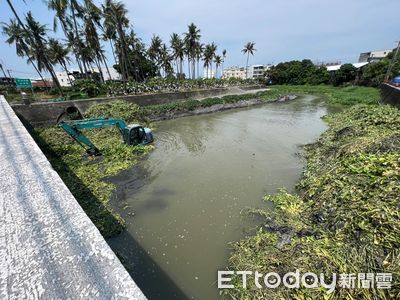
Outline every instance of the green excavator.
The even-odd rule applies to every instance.
[[[94,156],[101,156],[101,151],[90,141],[91,140],[80,131],[83,129],[91,129],[114,126],[117,126],[121,133],[124,143],[134,146],[142,144],[145,145],[153,142],[153,137],[151,129],[135,124],[131,125],[127,125],[125,121],[121,119],[107,118],[97,118],[95,119],[89,119],[65,121],[58,122],[58,126],[62,128],[80,145],[85,149],[87,154]]]

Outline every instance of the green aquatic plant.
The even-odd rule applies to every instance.
[[[239,288],[223,290],[222,294],[237,299],[397,299],[400,295],[400,123],[400,110],[388,106],[358,105],[343,112],[325,117],[330,128],[314,143],[306,146],[303,155],[307,160],[307,165],[302,178],[298,185],[298,194],[292,194],[283,190],[274,195],[266,195],[265,200],[273,204],[275,209],[253,209],[249,211],[263,217],[263,225],[254,235],[233,244],[229,265],[230,270],[245,270],[283,274],[297,269],[303,272],[323,273],[329,277],[332,273],[392,273],[392,289],[350,289],[336,288],[334,293],[328,294],[326,289],[290,289],[283,287],[273,289],[241,288],[241,278],[235,276],[234,283]]]

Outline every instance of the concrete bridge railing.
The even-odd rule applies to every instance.
[[[22,124],[4,98],[0,95],[0,299],[147,299],[127,272],[94,225],[87,216]]]

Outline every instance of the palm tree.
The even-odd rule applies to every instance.
[[[214,59],[215,65],[216,63],[216,68],[215,77],[218,78],[218,67],[221,66],[222,62],[222,57],[220,55],[216,55]]]
[[[19,25],[23,31],[25,33],[26,37],[32,45],[35,44],[35,40],[31,33],[24,24],[17,13],[13,5],[10,0],[6,0],[9,6],[18,22]],[[54,72],[55,71],[49,73],[51,74],[54,83],[55,83],[60,92],[61,95],[62,93],[62,89]],[[48,68],[52,69],[48,59],[46,59],[44,64],[48,65]],[[37,70],[41,71],[40,70],[39,65],[38,63]],[[31,14],[29,11],[28,15]],[[42,81],[43,79],[41,75]]]
[[[80,71],[83,75],[82,63],[79,57],[79,51],[75,48],[77,47],[74,32],[72,29],[72,24],[69,20],[69,16],[67,15],[67,11],[69,7],[69,0],[47,0],[47,5],[49,9],[55,11],[54,21],[53,22],[53,28],[55,32],[57,29],[57,23],[59,22],[65,35],[69,41],[69,45],[73,50],[74,55]]]
[[[84,31],[86,38],[86,45],[93,51],[94,55],[94,60],[100,73],[101,77],[104,83],[104,76],[101,67],[101,63],[106,64],[106,58],[100,42],[100,39],[96,28],[101,26],[100,22],[101,20],[101,10],[90,0],[85,0],[83,10]],[[107,69],[109,74],[108,67]]]
[[[34,19],[32,13],[28,12],[26,16],[26,30],[31,38],[27,41],[30,47],[29,52],[32,58],[36,60],[38,67],[39,71],[44,70],[49,72],[54,82],[59,89],[62,94],[62,90],[48,55],[47,49],[44,44],[47,44],[46,35],[47,29],[45,25],[42,25]]]
[[[254,42],[247,42],[242,50],[243,53],[246,54],[247,54],[246,67],[246,79],[248,76],[248,68],[249,54],[254,55],[254,52],[257,50],[254,48],[255,44]]]
[[[167,47],[165,44],[163,44],[160,50],[160,59],[161,67],[163,68],[165,77],[171,76],[173,73],[172,60],[172,56],[171,56]]]
[[[105,0],[105,4],[103,5],[104,25],[105,28],[111,31],[116,31],[118,38],[118,43],[116,43],[117,48],[119,56],[120,68],[123,81],[127,81],[130,76],[130,72],[133,68],[128,54],[128,46],[126,34],[125,30],[129,27],[129,20],[127,16],[127,10],[124,4],[120,2],[113,0]]]
[[[29,49],[28,45],[25,41],[26,38],[25,33],[15,19],[10,19],[10,24],[2,23],[2,33],[9,38],[5,41],[9,44],[15,44],[16,48],[16,54],[21,57],[28,56],[28,62],[31,63],[34,68],[46,86],[46,82],[43,78],[41,73],[34,62],[29,56]]]
[[[162,64],[162,59],[161,55],[163,43],[162,39],[158,36],[157,35],[153,35],[148,51],[149,58],[160,68]]]
[[[190,62],[192,63],[191,72],[192,70],[192,79],[195,79],[195,65],[196,55],[195,51],[197,43],[199,43],[201,37],[200,32],[200,31],[194,23],[192,23],[188,25],[188,32],[184,33],[184,38],[186,47],[186,51],[188,58],[188,62],[190,66]],[[190,67],[189,68],[189,77],[190,75]]]
[[[209,45],[209,49],[211,58],[210,62],[211,70],[211,76],[212,74],[212,63],[216,55],[217,47],[217,45],[213,42]],[[216,75],[215,73],[214,77]],[[213,77],[212,75],[211,77]]]
[[[83,9],[79,3],[78,4],[78,0],[69,0],[69,5],[73,22],[72,21],[71,27],[71,31],[75,32],[72,36],[73,38],[73,42],[76,46],[76,49],[79,54],[78,55],[82,60],[83,69],[86,77],[88,76],[87,63],[88,63],[85,59],[83,51],[84,46],[80,41],[79,29],[78,24],[77,17],[82,17]]]
[[[207,71],[206,72],[206,78],[208,78],[209,74],[209,69],[212,62],[214,56],[213,51],[211,44],[207,44],[205,47],[203,54],[204,63],[204,67],[205,67]]]
[[[222,52],[222,64],[221,77],[223,77],[224,69],[224,64],[226,56],[226,52],[227,52],[225,48]]]
[[[67,62],[71,62],[68,56],[70,49],[62,44],[57,40],[52,38],[50,38],[48,42],[47,50],[50,59],[53,64],[60,64],[66,73],[69,81],[72,86],[72,81],[69,75],[69,73],[67,67]]]
[[[173,52],[172,55],[175,60],[176,66],[176,70],[177,78],[179,79],[183,71],[182,68],[182,64],[185,53],[185,49],[184,51],[185,46],[183,41],[177,33],[172,33],[170,39],[170,45]]]
[[[195,57],[197,61],[197,78],[200,78],[200,73],[199,75],[200,69],[199,65],[201,58],[202,60],[203,53],[205,49],[205,45],[201,43],[197,43],[196,45],[195,52]]]

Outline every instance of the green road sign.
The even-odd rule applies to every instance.
[[[15,79],[16,87],[19,88],[32,88],[32,83],[30,79],[23,79],[17,78]]]

